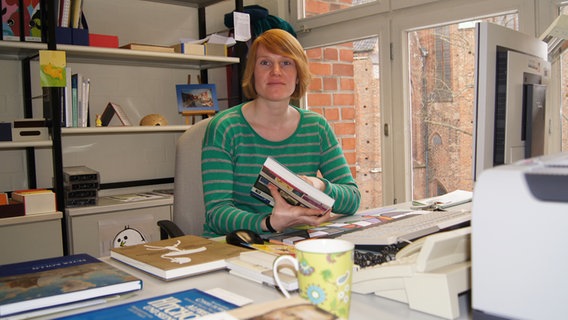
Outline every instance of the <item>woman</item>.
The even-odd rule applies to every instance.
[[[225,234],[237,229],[247,229],[260,233],[281,231],[295,225],[318,225],[332,219],[331,213],[322,214],[319,210],[289,205],[279,194],[274,186],[268,186],[276,203],[271,207],[251,196],[250,191],[267,156],[273,157],[317,188],[336,200],[332,212],[347,215],[356,213],[360,202],[360,194],[336,137],[326,120],[320,114],[290,106],[290,98],[298,99],[305,94],[310,81],[307,58],[299,42],[287,32],[279,29],[271,29],[258,36],[251,46],[242,84],[245,95],[252,100],[219,113],[209,123],[203,144],[202,165],[204,196],[206,211],[205,235],[210,236]]]

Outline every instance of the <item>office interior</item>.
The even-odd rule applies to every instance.
[[[312,69],[316,76],[307,96],[298,105],[321,113],[329,120],[341,141],[363,196],[362,210],[402,203],[416,199],[427,198],[460,189],[473,191],[475,187],[472,163],[475,50],[473,33],[477,21],[489,21],[502,24],[538,39],[559,14],[567,10],[568,1],[552,0],[454,0],[300,1],[258,0],[244,1],[244,5],[260,5],[292,25],[313,64]],[[62,144],[63,166],[86,166],[100,172],[101,184],[107,186],[99,191],[100,196],[173,188],[175,143],[181,132],[101,134],[73,134],[65,137]],[[178,113],[175,86],[198,80],[201,70],[120,64],[107,64],[90,61],[70,62],[71,69],[91,77],[90,126],[95,126],[95,115],[102,113],[109,101],[120,104],[135,125],[148,114],[161,114],[172,125],[185,126],[187,119]],[[182,38],[200,39],[199,10],[181,0],[84,0],[84,9],[90,32],[118,35],[120,44],[137,43],[171,46]],[[35,148],[35,164],[27,163],[26,150],[0,150],[0,192],[30,188],[29,166],[34,166],[33,188],[52,188],[54,173],[52,151],[48,148]],[[546,95],[546,135],[544,141],[544,154],[553,154],[568,150],[568,135],[565,63],[567,58],[561,55],[551,60],[551,72]],[[0,121],[11,121],[24,117],[21,64],[17,61],[0,60],[0,68],[5,76],[0,81]],[[235,0],[217,1],[205,8],[205,34],[227,34],[228,30],[223,21],[224,15],[235,10]],[[227,68],[221,67],[207,70],[207,82],[215,84],[221,110],[230,107]],[[37,61],[31,61],[32,97],[41,97]],[[32,101],[34,117],[43,115],[43,102],[37,98]],[[110,125],[119,125],[115,117]]]

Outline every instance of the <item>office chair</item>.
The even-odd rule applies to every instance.
[[[205,208],[203,198],[203,194],[201,170],[201,159],[202,143],[206,128],[211,118],[206,118],[191,127],[183,133],[177,141],[176,146],[174,184],[173,221],[165,220],[157,221],[160,228],[161,239],[165,239],[180,236],[186,234],[201,235],[203,232],[203,226],[205,222]]]

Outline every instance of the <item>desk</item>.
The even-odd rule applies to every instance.
[[[231,275],[226,269],[193,277],[186,278],[168,282],[163,281],[109,258],[101,258],[106,262],[138,277],[143,280],[143,289],[132,296],[125,299],[81,309],[60,313],[55,316],[71,315],[89,310],[93,310],[160,295],[195,288],[206,290],[217,288],[222,288],[258,302],[265,302],[283,297],[277,289],[263,285]],[[362,295],[353,293],[351,308],[350,319],[357,320],[369,319],[394,320],[406,319],[427,320],[441,319],[434,316],[409,309],[408,305],[373,295]],[[460,296],[460,319],[471,319],[469,312],[471,304],[469,300],[469,293]],[[50,315],[41,319],[50,319],[55,315]]]

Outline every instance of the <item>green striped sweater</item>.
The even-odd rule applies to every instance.
[[[326,185],[326,193],[336,200],[332,212],[350,215],[357,211],[360,201],[360,193],[345,159],[340,145],[330,126],[322,116],[314,112],[298,109],[301,116],[298,128],[289,138],[278,142],[268,141],[257,134],[243,117],[242,104],[219,113],[209,123],[203,142],[202,161],[202,174],[206,215],[205,236],[212,236],[224,234],[237,229],[248,229],[262,234],[261,223],[262,219],[272,212],[272,207],[251,196],[250,191],[267,156],[271,156],[296,173],[308,176],[315,176],[319,170]]]

